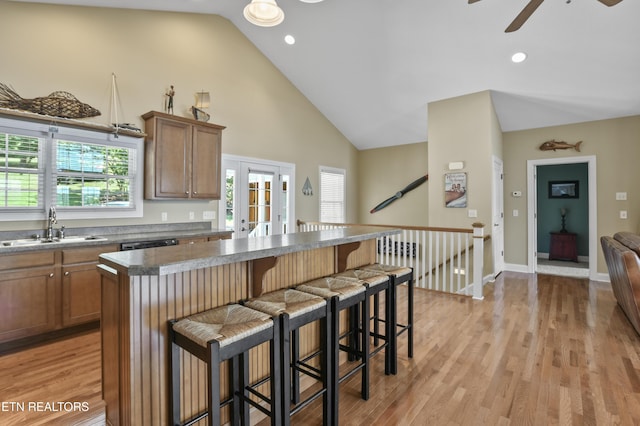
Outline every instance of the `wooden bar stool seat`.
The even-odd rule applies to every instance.
[[[169,363],[171,382],[170,418],[173,425],[192,424],[207,416],[209,425],[221,425],[220,407],[231,403],[231,425],[250,425],[249,404],[271,417],[271,425],[280,425],[282,421],[282,410],[279,368],[280,340],[278,318],[237,304],[230,304],[205,311],[182,319],[169,321],[169,335],[171,346]],[[207,376],[208,404],[207,411],[199,414],[185,422],[181,420],[180,404],[180,348],[192,354],[207,364]],[[270,395],[266,396],[254,389],[249,383],[249,369],[248,350],[265,342],[269,342],[270,350]],[[220,370],[219,363],[229,359],[229,371],[230,397],[221,403],[220,378]],[[268,404],[269,410],[249,398],[249,392]]]
[[[407,349],[409,358],[413,358],[413,293],[414,279],[413,268],[400,266],[380,264],[376,263],[358,268],[364,270],[387,274],[390,278],[390,290],[392,295],[390,299],[395,306],[388,311],[392,314],[389,318],[391,322],[390,330],[397,330],[389,335],[391,339],[390,344],[391,348],[390,369],[391,374],[397,374],[397,356],[398,352],[397,337],[406,332],[407,334]],[[397,317],[397,297],[398,287],[407,282],[407,319],[406,324],[399,324]]]
[[[338,425],[338,394],[339,384],[356,373],[361,372],[361,397],[365,400],[369,399],[369,356],[368,352],[369,330],[369,302],[366,296],[366,286],[359,282],[349,279],[344,279],[332,277],[326,277],[307,282],[297,286],[295,289],[325,298],[330,305],[331,317],[330,325],[331,345],[331,370],[330,387],[332,402],[332,412],[334,416],[331,423]],[[352,310],[357,308],[361,306],[361,316],[362,331],[359,337],[350,326],[345,335],[340,335],[340,312],[348,308],[351,319],[354,315]],[[339,369],[339,350],[345,351],[359,362],[341,376]],[[346,337],[350,340],[348,345],[341,345],[340,340]],[[360,337],[358,344],[354,343]]]
[[[331,362],[331,338],[329,324],[331,320],[331,312],[328,304],[324,298],[312,294],[290,289],[283,289],[264,294],[259,297],[245,301],[244,305],[252,309],[260,311],[272,316],[280,316],[281,366],[280,370],[282,387],[283,421],[285,425],[290,424],[289,418],[318,398],[323,397],[323,424],[330,424],[332,418],[336,416],[332,411],[330,382]],[[316,321],[320,321],[319,349],[303,359],[299,356],[299,328]],[[299,373],[303,373],[320,383],[322,387],[300,402],[300,384]],[[312,366],[309,362],[314,357],[320,357],[319,367]]]

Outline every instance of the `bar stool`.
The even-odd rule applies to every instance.
[[[390,318],[391,322],[391,330],[396,330],[396,332],[390,334],[391,339],[390,346],[391,346],[390,369],[391,374],[397,374],[397,358],[398,350],[397,339],[402,333],[406,332],[408,336],[408,357],[413,359],[413,291],[414,279],[413,268],[392,265],[378,264],[377,263],[360,267],[359,269],[387,274],[390,278],[390,288],[392,296],[389,300],[395,305],[390,311],[392,314]],[[397,294],[398,286],[406,282],[407,284],[407,320],[406,324],[398,324],[397,315]]]
[[[330,327],[331,345],[331,374],[329,386],[331,395],[332,413],[333,417],[331,424],[339,424],[338,414],[339,384],[356,373],[361,371],[361,397],[365,400],[369,400],[369,356],[368,352],[369,346],[369,302],[366,296],[366,285],[350,280],[331,277],[326,277],[306,282],[297,286],[297,290],[323,297],[329,303],[331,315]],[[345,335],[340,336],[340,312],[346,309],[354,309],[361,304],[361,317],[362,331],[359,336],[353,333],[353,327],[349,328]],[[344,375],[340,376],[339,367],[339,350],[345,351],[359,361],[357,365],[353,366]],[[349,345],[341,345],[340,340],[346,337],[349,339]],[[361,338],[357,345],[352,342],[359,337]],[[355,316],[351,311],[349,317]]]
[[[231,304],[211,309],[179,320],[169,320],[169,335],[171,346],[169,353],[169,364],[171,381],[169,413],[173,425],[181,425],[180,400],[180,347],[192,354],[207,364],[207,375],[208,403],[207,412],[200,413],[183,424],[192,424],[208,415],[208,425],[221,425],[220,407],[232,403],[231,424],[250,425],[249,404],[271,417],[271,425],[280,425],[282,421],[281,385],[278,371],[280,367],[279,351],[280,341],[278,318],[237,304]],[[249,369],[248,350],[265,342],[269,342],[270,350],[270,397],[265,396],[249,385]],[[229,359],[230,397],[221,403],[219,363]],[[269,410],[249,398],[249,392],[270,405]]]
[[[268,293],[243,302],[245,306],[265,313],[272,316],[279,316],[280,321],[281,365],[280,371],[282,387],[283,421],[284,426],[290,424],[289,418],[318,398],[323,397],[323,425],[331,424],[331,420],[337,415],[332,412],[330,389],[331,356],[330,352],[331,342],[330,328],[331,314],[328,304],[324,298],[312,294],[290,289],[283,289]],[[320,349],[301,360],[299,354],[299,329],[304,325],[320,321]],[[304,400],[300,402],[300,384],[299,373],[303,373],[321,383],[321,389],[313,393]],[[317,356],[321,357],[319,369],[311,365],[308,361]]]
[[[389,302],[392,298],[389,275],[382,273],[369,270],[358,269],[356,268],[332,275],[333,277],[354,280],[362,283],[366,283],[366,298],[373,296],[373,307],[370,311],[370,319],[373,320],[373,330],[370,329],[370,336],[373,337],[373,344],[376,349],[369,349],[369,356],[372,357],[384,349],[385,353],[385,375],[390,374],[391,348],[389,337],[393,331],[391,322],[386,320],[392,317],[393,313],[388,311],[396,305]],[[385,301],[384,320],[379,317],[379,295],[384,291],[385,297]],[[380,322],[385,323],[384,334],[380,333]],[[353,325],[358,325],[357,320],[358,314],[351,320]],[[384,343],[379,345],[381,339]]]

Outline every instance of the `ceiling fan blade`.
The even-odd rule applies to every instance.
[[[468,4],[472,4],[477,2],[481,0],[468,0]]]
[[[531,0],[514,20],[506,29],[505,32],[513,32],[519,29],[529,18],[535,11],[543,2],[545,0]]]
[[[396,195],[395,195],[391,197],[382,202],[373,208],[370,212],[370,213],[374,213],[381,210],[389,205],[398,199],[400,198]]]
[[[621,2],[623,0],[597,0],[600,2],[605,5],[610,7],[613,6],[614,6]]]
[[[400,191],[403,195],[412,190],[416,188],[428,180],[428,175],[424,175],[426,176],[423,176],[411,183],[410,184]]]

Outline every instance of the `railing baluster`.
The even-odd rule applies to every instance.
[[[474,229],[461,229],[409,227],[390,225],[368,225],[399,228],[402,233],[378,239],[376,249],[376,260],[381,263],[414,268],[415,286],[427,289],[471,296],[477,299],[482,298],[482,288],[483,242],[486,238],[483,233],[482,224],[473,224]],[[298,221],[298,232],[316,231],[353,226],[357,224],[347,224]]]

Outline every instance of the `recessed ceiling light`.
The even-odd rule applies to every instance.
[[[288,44],[291,45],[295,44],[295,38],[291,35],[287,35],[284,37],[284,41]]]
[[[301,2],[308,3],[318,3],[324,0],[300,0]]]
[[[523,52],[518,52],[514,54],[513,54],[511,58],[512,62],[516,63],[520,63],[526,60],[527,56],[527,54]]]

